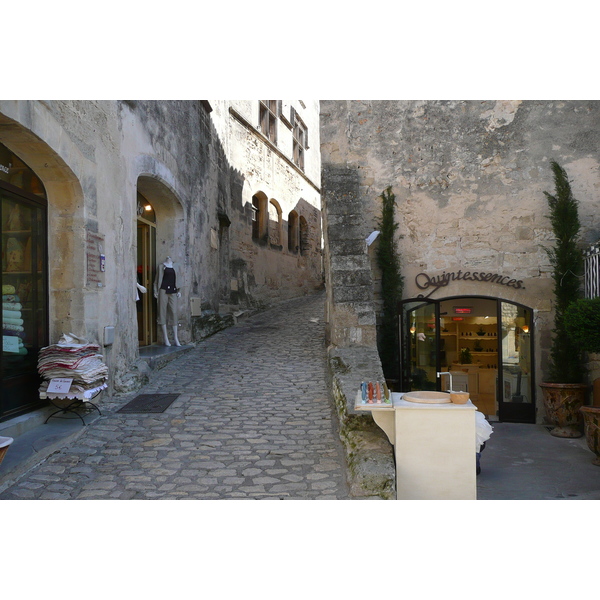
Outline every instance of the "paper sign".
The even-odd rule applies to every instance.
[[[86,229],[86,286],[94,288],[104,288],[105,276],[106,261],[104,253],[105,239],[104,235]]]
[[[3,351],[13,353],[19,353],[19,338],[15,336],[3,336]]]
[[[55,378],[50,381],[47,391],[47,393],[68,393],[70,389],[73,378]]]

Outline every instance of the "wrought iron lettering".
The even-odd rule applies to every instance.
[[[494,283],[516,289],[525,289],[522,280],[517,280],[506,275],[494,273],[476,272],[458,270],[455,272],[444,272],[440,275],[431,276],[423,272],[418,274],[415,278],[415,283],[418,288],[422,290],[432,290],[424,297],[428,297],[439,289],[445,287],[452,281],[474,281],[486,283]]]

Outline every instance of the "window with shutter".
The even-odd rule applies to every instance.
[[[263,101],[259,101],[259,123],[262,134],[273,143],[277,145],[277,116],[280,110],[280,101],[274,100],[267,100]]]

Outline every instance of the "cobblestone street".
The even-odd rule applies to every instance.
[[[126,414],[115,412],[133,397],[107,399],[99,403],[103,415],[91,423],[77,440],[39,465],[0,495],[2,499],[348,499],[344,451],[336,432],[334,415],[326,384],[326,351],[324,345],[324,293],[290,301],[252,317],[199,343],[195,349],[176,359],[154,374],[151,382],[137,393],[178,393],[178,399],[161,414]]]

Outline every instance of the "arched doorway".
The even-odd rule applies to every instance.
[[[2,227],[2,267],[0,275],[2,290],[3,324],[3,344],[0,362],[1,383],[0,402],[0,421],[19,415],[40,405],[38,390],[40,381],[37,370],[38,351],[49,343],[47,235],[47,198],[45,189],[40,180],[30,168],[6,147],[0,144],[0,220]]]
[[[402,391],[447,389],[448,377],[440,378],[437,373],[446,371],[452,374],[453,389],[469,391],[471,399],[481,412],[493,420],[535,423],[535,397],[533,349],[533,313],[530,308],[501,299],[476,296],[461,296],[435,300],[423,298],[411,299],[402,302],[400,318]]]
[[[169,182],[172,178],[158,164],[146,162],[137,180],[136,209],[137,219],[137,247],[135,256],[137,273],[142,275],[147,292],[139,295],[139,299],[136,303],[138,319],[138,337],[140,348],[158,344],[157,331],[157,301],[154,295],[154,287],[157,265],[169,256],[180,266],[184,265],[186,248],[185,239],[185,221],[181,204]],[[178,286],[182,287],[181,307],[188,302],[189,289],[186,270],[182,268],[178,277]],[[180,312],[180,320],[184,321],[185,317]]]
[[[157,341],[156,310],[157,303],[153,293],[153,281],[156,270],[156,216],[153,206],[138,190],[137,198],[137,283],[147,289],[146,293],[138,293],[138,298],[136,303],[138,330],[138,340],[140,346],[149,346]]]

